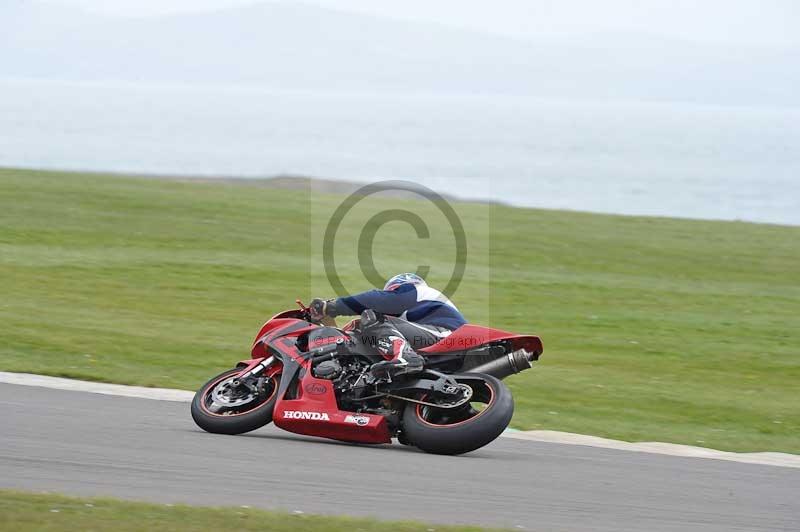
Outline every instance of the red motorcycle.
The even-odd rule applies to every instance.
[[[238,434],[254,430],[270,423],[291,432],[351,442],[379,444],[390,443],[392,437],[431,453],[454,455],[473,451],[491,442],[506,429],[513,415],[513,397],[501,379],[529,368],[544,350],[539,338],[473,325],[464,325],[432,346],[419,350],[427,362],[422,372],[398,377],[389,382],[373,379],[368,370],[373,363],[384,359],[374,350],[374,339],[360,333],[358,318],[339,329],[330,318],[320,322],[312,319],[308,308],[298,301],[299,308],[277,314],[260,329],[252,348],[251,358],[209,380],[196,394],[191,406],[192,417],[201,428],[211,433]]]

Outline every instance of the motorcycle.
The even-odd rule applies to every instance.
[[[374,339],[362,333],[359,318],[338,329],[332,319],[313,320],[309,309],[298,300],[299,308],[279,313],[266,322],[257,334],[251,350],[251,359],[239,362],[237,366],[212,378],[198,390],[191,405],[191,414],[198,426],[211,433],[240,434],[257,429],[270,423],[290,432],[355,443],[378,444],[391,443],[392,438],[430,453],[454,455],[470,452],[486,445],[498,437],[510,423],[514,407],[512,394],[501,379],[530,368],[543,352],[542,342],[537,336],[517,334],[470,324],[464,325],[431,346],[417,350],[427,361],[421,372],[396,377],[392,380],[375,380],[368,371],[373,363],[383,360],[374,347]]]

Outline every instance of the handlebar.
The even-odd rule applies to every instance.
[[[300,311],[302,314],[304,320],[316,324],[322,323],[318,320],[312,319],[311,314],[310,308],[305,306],[303,302],[298,298],[295,303],[300,307]]]

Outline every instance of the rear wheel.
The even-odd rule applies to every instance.
[[[456,455],[470,452],[486,445],[495,439],[506,429],[512,418],[514,406],[511,392],[501,381],[489,375],[474,374],[469,376],[456,376],[455,380],[463,387],[468,387],[471,392],[469,401],[455,408],[441,408],[413,403],[408,403],[405,408],[402,422],[404,435],[410,443],[427,452],[438,454]]]
[[[224,372],[211,379],[196,393],[191,405],[191,414],[198,426],[211,433],[230,434],[240,434],[257,429],[271,422],[281,375],[267,377],[259,383],[258,390],[254,391],[242,385],[236,386],[234,381],[242,369],[233,369]]]

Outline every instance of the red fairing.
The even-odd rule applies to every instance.
[[[419,350],[425,353],[445,353],[463,351],[476,348],[489,343],[504,340],[510,340],[515,350],[523,348],[529,352],[542,353],[543,349],[542,343],[539,337],[531,335],[521,335],[500,330],[470,324],[466,324],[452,332],[449,336],[429,347]]]
[[[338,407],[331,381],[314,378],[308,370],[298,386],[298,398],[289,400],[280,398],[276,403],[273,416],[274,425],[290,432],[345,441],[376,444],[390,443],[391,439],[385,417],[371,414],[342,411]]]
[[[274,406],[273,421],[275,425],[290,432],[345,441],[378,444],[392,442],[385,416],[351,412],[340,410],[335,395],[332,381],[315,378],[310,370],[311,361],[305,359],[297,349],[295,342],[296,337],[318,327],[296,317],[296,311],[289,311],[277,315],[263,326],[257,336],[252,349],[252,360],[240,362],[244,367],[242,373],[253,368],[268,356],[267,344],[284,355],[291,357],[305,368],[304,375],[298,384],[296,396],[292,399],[279,398]],[[266,374],[271,375],[281,372],[283,365],[278,363],[266,370]]]
[[[278,314],[277,317],[270,320],[263,325],[256,336],[251,351],[252,358],[262,358],[268,356],[266,345],[269,341],[276,337],[291,334],[297,335],[305,330],[309,330],[316,327],[301,319],[289,317],[279,317],[290,312]]]
[[[300,323],[306,325],[310,325],[309,323],[303,320],[303,313],[295,309],[284,311],[275,315],[262,326],[254,341],[256,345],[259,341],[266,333],[280,329]]]

